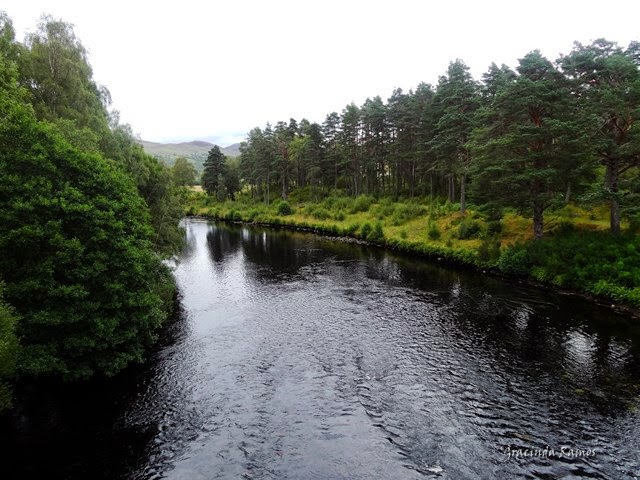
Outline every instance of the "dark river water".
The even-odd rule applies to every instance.
[[[16,416],[2,424],[2,478],[119,479],[364,479],[586,478],[611,479],[640,478],[640,343],[634,321],[581,299],[521,286],[483,275],[444,268],[425,261],[306,234],[190,220],[186,222],[187,244],[174,269],[181,293],[181,311],[166,330],[163,342],[147,364],[109,381],[74,387],[22,387],[23,403]]]

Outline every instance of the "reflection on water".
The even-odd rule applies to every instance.
[[[31,405],[6,430],[17,473],[47,473],[47,478],[211,479],[216,478],[289,479],[411,479],[435,476],[442,478],[636,478],[640,475],[638,394],[640,375],[637,329],[630,320],[576,298],[521,287],[481,275],[461,272],[383,251],[292,232],[187,221],[187,243],[175,272],[181,291],[182,311],[149,365],[112,382],[71,396],[51,392],[51,406]],[[43,451],[48,444],[49,452],[31,462],[25,452]]]

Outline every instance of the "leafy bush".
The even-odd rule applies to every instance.
[[[353,203],[353,199],[349,197],[339,196],[330,196],[325,198],[321,204],[325,208],[329,210],[337,209],[340,210],[350,210]]]
[[[499,235],[502,231],[502,224],[500,220],[492,220],[487,223],[487,228],[486,232],[489,237],[493,237]]]
[[[497,260],[500,256],[500,240],[494,237],[488,237],[483,240],[480,245],[478,249],[478,258],[483,261],[488,262]]]
[[[292,214],[293,213],[293,209],[292,208],[288,202],[284,200],[281,200],[277,205],[276,210],[278,215],[283,216],[287,216]]]
[[[8,381],[12,380],[15,371],[19,345],[15,330],[16,330],[17,319],[12,308],[3,301],[2,289],[3,285],[0,282],[0,413],[12,406],[12,399],[11,388]]]
[[[325,220],[331,218],[331,213],[323,207],[318,206],[316,207],[311,209],[310,212],[311,216],[319,220]]]
[[[481,226],[477,221],[465,218],[459,225],[457,232],[457,237],[462,240],[472,239],[478,237],[481,231]]]
[[[530,264],[527,249],[523,244],[514,244],[502,252],[498,260],[498,268],[504,273],[522,276],[528,275]]]
[[[242,219],[241,214],[236,210],[232,208],[225,216],[225,220],[232,221],[241,221]]]
[[[354,201],[350,211],[352,213],[365,212],[369,211],[370,207],[373,205],[374,201],[373,197],[365,195],[360,195]]]
[[[247,218],[249,221],[253,221],[257,218],[260,213],[257,209],[254,208],[248,211]]]
[[[380,205],[376,210],[375,214],[377,219],[382,220],[387,217],[394,215],[395,211],[395,205],[391,203],[387,202],[385,202]]]
[[[427,234],[428,234],[428,238],[432,240],[436,240],[440,239],[441,235],[441,233],[436,223],[434,222],[430,222]]]
[[[398,226],[396,225],[401,225],[426,214],[426,210],[423,206],[413,203],[403,204],[399,206],[396,209],[393,215],[392,224]]]

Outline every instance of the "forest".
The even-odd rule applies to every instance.
[[[523,55],[515,69],[492,64],[477,82],[461,59],[453,60],[435,86],[423,83],[406,93],[398,87],[385,103],[380,96],[367,99],[361,107],[351,103],[340,112],[329,113],[322,124],[293,119],[251,129],[237,159],[225,159],[217,148],[212,149],[205,164],[201,183],[208,196],[192,196],[188,213],[235,220],[289,225],[359,238],[415,253],[422,253],[587,292],[613,300],[640,305],[640,246],[637,233],[640,223],[640,44],[635,41],[625,48],[603,38],[586,45],[575,43],[573,49],[552,62],[536,50]]]
[[[0,11],[0,226],[0,411],[12,405],[12,382],[36,379],[75,381],[98,375],[112,376],[133,362],[141,362],[173,308],[175,291],[174,280],[163,260],[180,248],[184,236],[178,226],[184,211],[170,170],[142,151],[128,125],[120,123],[118,113],[109,109],[110,91],[94,82],[86,51],[70,24],[45,16],[23,42],[17,41],[11,19]]]

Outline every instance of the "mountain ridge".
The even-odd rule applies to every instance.
[[[169,166],[173,165],[178,157],[182,157],[186,158],[192,162],[198,171],[202,171],[204,162],[210,150],[215,144],[206,141],[196,140],[185,142],[167,143],[153,142],[142,140],[136,141],[142,146],[145,152],[159,159],[165,164]],[[240,153],[239,149],[240,143],[235,143],[226,147],[220,147],[221,152],[228,157],[237,157]]]

